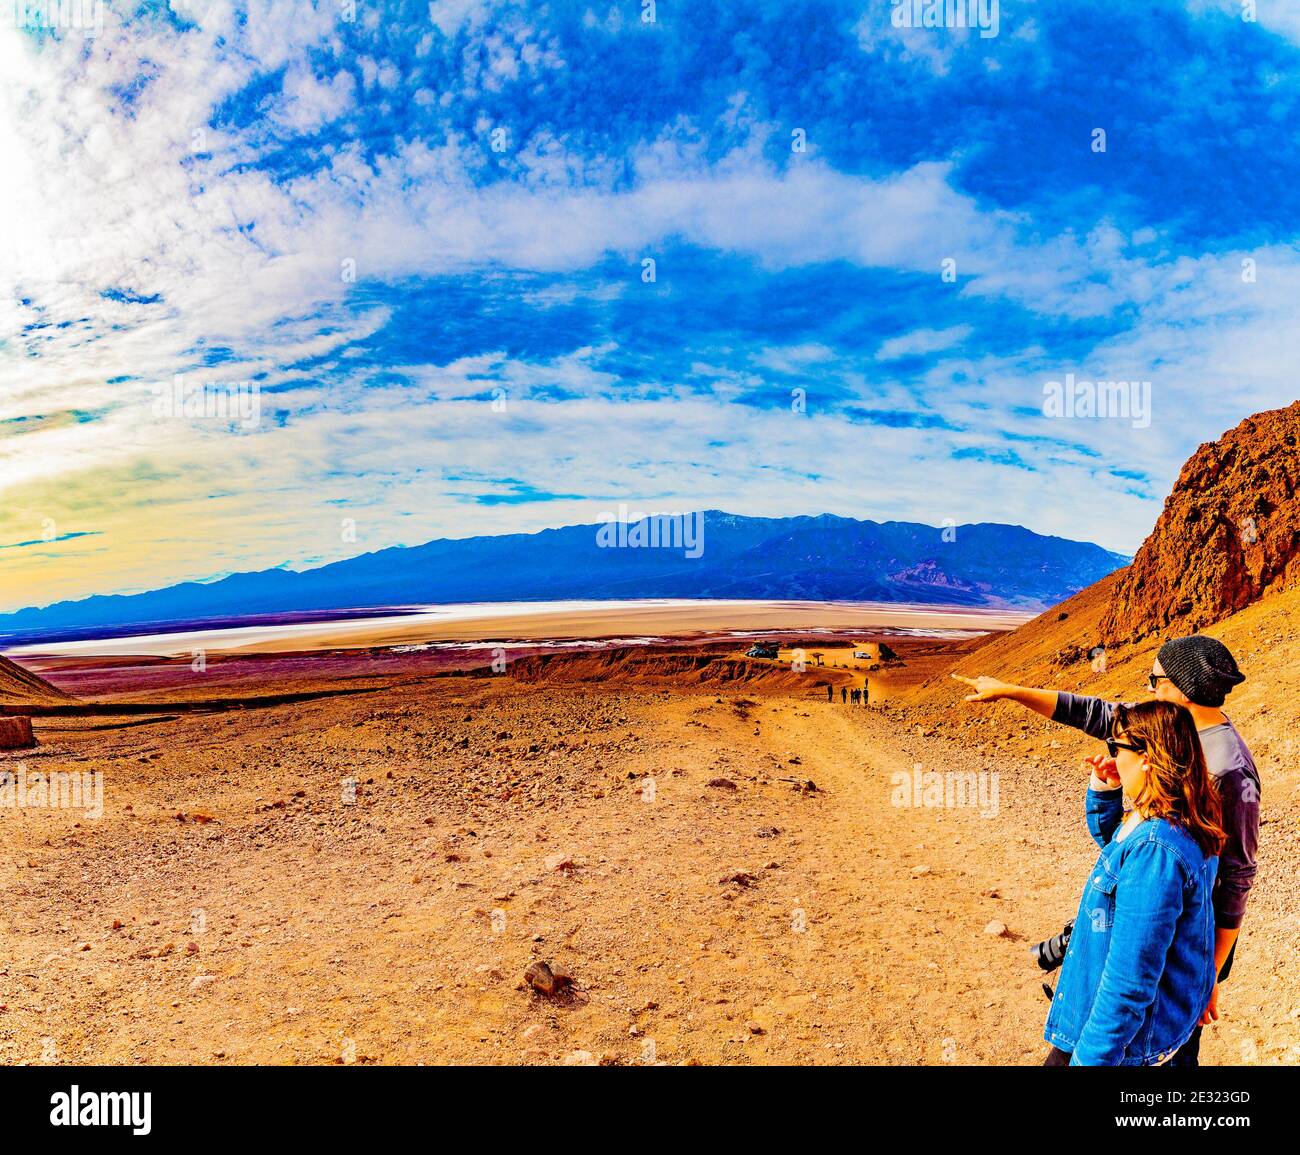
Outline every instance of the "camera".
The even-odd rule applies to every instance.
[[[1062,931],[1030,948],[1030,956],[1044,972],[1054,971],[1062,964],[1072,932],[1075,919],[1066,923]]]

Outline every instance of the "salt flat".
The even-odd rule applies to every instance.
[[[34,643],[6,649],[8,656],[64,655],[73,656],[181,655],[194,652],[284,653],[308,650],[413,645],[434,641],[598,639],[631,635],[675,637],[734,631],[893,629],[945,634],[1013,629],[1034,615],[1016,610],[899,603],[738,600],[643,599],[630,601],[582,601],[487,603],[410,607],[381,616],[288,623],[255,622],[240,626],[84,640]]]

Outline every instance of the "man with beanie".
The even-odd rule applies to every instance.
[[[1249,891],[1255,879],[1261,783],[1248,746],[1221,708],[1228,693],[1245,679],[1224,643],[1201,634],[1167,640],[1159,650],[1147,682],[1155,698],[1186,707],[1195,721],[1208,768],[1218,786],[1222,808],[1222,825],[1229,838],[1220,856],[1213,897],[1216,924],[1215,961],[1219,974],[1200,1025],[1170,1062],[1177,1066],[1197,1066],[1202,1026],[1218,1019],[1219,983],[1228,977]],[[1013,700],[1052,720],[1075,727],[1100,740],[1110,737],[1115,704],[1097,698],[1012,685],[990,677],[968,678],[952,675],[975,690],[965,698],[971,702]]]

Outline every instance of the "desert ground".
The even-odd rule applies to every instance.
[[[213,661],[201,681],[184,661],[146,663],[144,687],[128,693],[120,664],[52,658],[39,671],[100,711],[35,717],[37,748],[0,755],[8,769],[103,772],[103,817],[67,810],[0,810],[0,843],[11,871],[0,916],[0,1063],[586,1063],[1037,1064],[1047,1000],[1027,949],[1071,918],[1095,851],[1082,821],[1083,757],[1096,743],[1011,707],[964,704],[951,668],[1131,697],[1150,654],[1136,646],[1102,673],[1055,650],[1067,625],[1087,637],[1096,599],[1065,608],[1057,626],[980,639],[889,639],[901,662],[854,662],[860,642],[810,639],[824,665],[748,660],[733,641],[518,656],[501,670],[420,668],[421,655],[340,658],[273,654]],[[1295,694],[1279,699],[1258,687],[1237,718],[1260,760],[1265,810],[1260,877],[1217,1023],[1201,1048],[1204,1063],[1295,1063],[1300,1056],[1300,986],[1296,966],[1297,777],[1289,757]],[[1295,632],[1245,612],[1228,630],[1245,666],[1300,662]],[[539,959],[571,976],[571,984],[545,996],[523,980]],[[959,781],[979,786],[930,806],[911,787]],[[837,688],[873,680],[869,707],[841,705]],[[324,695],[286,702],[258,689],[268,682]],[[112,714],[127,699],[150,706],[147,712]]]

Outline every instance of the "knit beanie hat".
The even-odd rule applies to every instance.
[[[1193,635],[1171,639],[1165,642],[1158,651],[1157,660],[1174,685],[1194,704],[1210,707],[1220,707],[1233,687],[1245,680],[1229,650],[1222,642],[1208,636]]]

